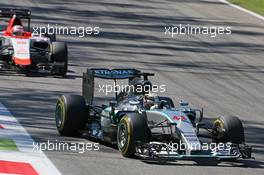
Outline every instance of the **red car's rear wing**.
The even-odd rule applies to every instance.
[[[23,19],[30,19],[31,17],[31,11],[27,9],[20,9],[4,8],[0,8],[0,17],[5,18],[12,18],[14,14],[15,16],[16,14],[16,17]]]
[[[27,29],[29,32],[30,30],[31,12],[30,10],[24,9],[20,9],[4,8],[0,8],[0,18],[10,18],[10,20],[5,33],[10,33],[11,28],[15,25],[22,25],[21,19],[26,19],[28,24]]]

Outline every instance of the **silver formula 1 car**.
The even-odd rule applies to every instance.
[[[149,80],[148,76],[155,76],[151,73],[143,73],[135,69],[87,69],[87,72],[83,74],[83,95],[63,95],[58,99],[55,116],[57,129],[61,135],[70,136],[75,136],[85,134],[91,138],[95,138],[112,144],[116,144],[123,156],[130,157],[136,155],[145,158],[170,159],[168,160],[203,158],[230,159],[247,158],[251,158],[251,147],[245,144],[244,131],[241,121],[236,117],[221,117],[210,120],[204,120],[203,115],[203,109],[198,109],[190,107],[187,102],[181,101],[179,106],[175,106],[171,98],[152,94],[152,84]],[[95,105],[94,94],[95,78],[114,80],[115,84],[121,79],[128,79],[128,86],[115,94],[114,101],[110,101],[109,104]],[[204,137],[209,138],[208,142],[203,141]]]
[[[48,34],[40,35],[31,32],[30,24],[31,18],[31,11],[23,9],[14,9],[0,8],[0,18],[8,18],[9,20],[6,26],[5,25],[1,31],[0,29],[0,68],[4,69],[13,70],[18,70],[19,72],[28,73],[34,71],[43,70],[50,71],[53,75],[64,76],[66,75],[68,67],[68,58],[67,47],[66,43],[62,42],[57,42],[55,34],[49,35]],[[24,25],[24,21],[26,24]]]

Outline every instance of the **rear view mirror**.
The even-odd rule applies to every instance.
[[[117,105],[117,101],[110,101],[109,104],[109,106],[113,108]]]
[[[182,100],[179,102],[181,107],[185,107],[190,105],[189,104],[187,101],[182,101]]]

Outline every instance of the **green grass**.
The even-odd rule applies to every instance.
[[[231,2],[235,4],[245,8],[249,10],[253,11],[262,15],[264,15],[264,0],[228,0]]]
[[[0,139],[0,150],[10,150],[14,151],[18,150],[16,145],[13,140],[9,139]]]

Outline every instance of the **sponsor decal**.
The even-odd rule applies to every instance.
[[[21,65],[29,65],[31,64],[30,55],[30,41],[29,39],[15,38],[11,38],[11,41],[13,45],[14,49],[14,57],[13,55],[14,61],[15,63]]]
[[[176,115],[172,117],[173,120],[178,121],[180,120],[185,121],[187,120],[186,116],[178,116]]]
[[[135,75],[136,71],[135,73],[135,70],[131,69],[115,70],[102,69],[100,70],[94,70],[95,75],[98,76],[114,77],[130,76]]]

